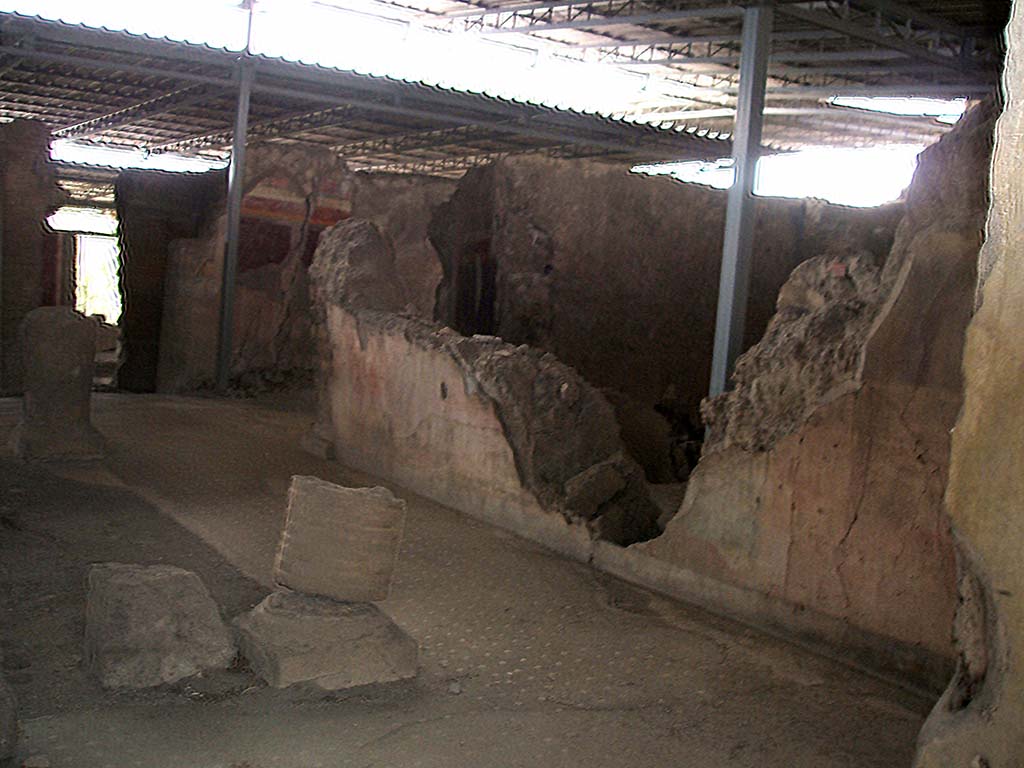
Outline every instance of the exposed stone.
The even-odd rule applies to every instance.
[[[337,600],[363,602],[384,600],[388,597],[404,525],[406,505],[386,488],[346,488],[309,476],[294,476],[291,483],[287,515],[275,562],[274,577],[277,585],[308,594],[323,596]]]
[[[565,504],[567,508],[587,518],[594,516],[601,505],[608,501],[625,488],[626,480],[615,460],[608,460],[591,466],[565,482]]]
[[[21,344],[24,356],[24,391],[21,420],[13,437],[15,452],[25,459],[93,459],[103,456],[103,438],[91,424],[91,394],[93,379],[97,323],[69,308],[61,307],[45,307],[31,311],[21,325]]]
[[[2,676],[0,676],[0,765],[14,757],[18,739],[18,727],[17,702],[13,693]]]
[[[994,155],[991,171],[991,201],[986,224],[987,239],[980,254],[976,312],[969,329],[963,356],[965,398],[953,435],[946,505],[956,536],[962,600],[954,628],[960,664],[958,673],[930,714],[918,740],[917,768],[939,768],[971,764],[1000,768],[1020,766],[1024,753],[1024,564],[1020,553],[1024,534],[1024,412],[1019,405],[1024,385],[1024,261],[1020,258],[1024,225],[1024,79],[1024,5],[1014,2],[1005,38],[1008,48],[1003,78],[1005,106],[996,126]],[[960,178],[946,176],[943,193],[952,198],[959,193]]]
[[[406,304],[420,317],[432,318],[437,288],[441,278],[442,268],[436,252],[427,235],[428,226],[434,209],[450,197],[456,185],[452,180],[416,175],[373,172],[356,173],[353,189],[352,217],[372,221],[388,238],[393,245],[397,275],[401,283]]]
[[[657,407],[672,426],[671,438],[687,438],[675,425],[686,418],[696,423],[709,380],[727,193],[702,186],[632,174],[618,164],[517,155],[465,173],[450,201],[438,209],[429,231],[444,268],[434,317],[467,336],[481,332],[550,352],[596,387],[615,390],[636,406],[624,410],[613,400],[623,428],[622,438],[651,481],[664,482],[686,479],[685,461],[673,472],[664,421],[651,412]],[[828,242],[853,242],[880,261],[890,249],[902,205],[857,210],[816,201],[759,198],[755,207],[757,217],[745,346],[758,341],[772,315],[778,290],[795,266],[824,252]]]
[[[988,201],[984,185],[991,154],[992,108],[984,105],[972,109],[954,130],[922,154],[890,255],[882,265],[852,241],[844,253],[827,252],[797,269],[780,294],[777,313],[763,339],[737,365],[735,390],[704,405],[711,427],[701,461],[690,480],[682,506],[661,537],[642,546],[649,555],[710,578],[760,594],[828,621],[838,619],[867,634],[846,652],[863,652],[870,663],[938,690],[949,679],[954,653],[949,634],[956,602],[955,558],[952,538],[942,504],[949,458],[949,434],[962,404],[961,355],[973,304],[976,266]]]
[[[857,251],[816,257],[798,266],[780,291],[776,311],[762,339],[738,359],[733,375],[734,389],[705,403],[702,414],[709,433],[703,448],[708,452],[736,445],[750,451],[767,450],[780,438],[797,430],[817,408],[856,388],[864,342],[881,305],[880,266],[871,252]]]
[[[321,236],[314,261],[310,268],[310,276],[316,291],[315,299],[323,305],[340,304],[356,309],[370,309],[400,313],[406,307],[406,299],[401,283],[397,281],[394,253],[378,227],[367,220],[350,219],[331,228]]]
[[[370,225],[352,220],[325,233],[311,269],[320,337],[327,348],[319,384],[320,419],[331,419],[337,454],[344,463],[373,472],[463,511],[493,519],[514,518],[523,523],[542,510],[587,527],[595,536],[626,543],[656,536],[658,511],[647,495],[640,468],[625,455],[612,408],[600,392],[552,355],[524,345],[515,347],[491,336],[464,336],[413,317],[396,314],[394,263],[385,240],[372,234]],[[566,484],[593,466],[607,464],[605,477],[618,473],[616,493],[575,510],[566,502]]]
[[[368,603],[340,602],[282,591],[271,594],[250,612],[236,618],[241,653],[271,686],[280,688],[304,682],[312,683],[328,691],[413,678],[417,674],[418,645],[377,607]]]
[[[47,285],[47,272],[54,266],[55,240],[58,236],[47,231],[43,224],[47,216],[67,200],[67,194],[57,185],[53,163],[49,161],[49,128],[41,121],[20,119],[0,125],[0,241],[3,245],[2,276],[0,283],[0,396],[20,395],[23,391],[22,373],[25,350],[20,345],[19,325],[29,312],[45,303],[52,294]]]
[[[196,574],[168,565],[145,566],[114,563],[92,565],[88,578],[89,589],[86,608],[85,663],[106,688],[144,688],[172,682],[207,670],[227,667],[236,655],[230,634],[205,586]]]

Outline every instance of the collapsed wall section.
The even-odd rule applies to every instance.
[[[977,258],[986,210],[993,109],[986,104],[972,110],[955,130],[922,154],[891,253],[883,264],[855,241],[830,250],[798,267],[779,294],[778,310],[762,340],[737,361],[733,390],[704,404],[710,433],[680,510],[660,538],[639,548],[645,555],[781,602],[797,620],[803,612],[836,619],[831,640],[862,646],[871,660],[940,688],[947,678],[951,653],[950,629],[955,601],[955,554],[942,500],[949,464],[949,435],[962,401],[961,363],[964,335],[972,310]]]
[[[613,402],[636,457],[651,455],[643,461],[650,481],[670,482],[686,475],[670,448],[668,433],[680,438],[697,431],[700,402],[708,389],[727,194],[700,186],[633,174],[621,167],[592,162],[516,156],[465,174],[450,202],[439,210],[430,231],[444,268],[435,318],[466,334],[485,333],[550,351],[604,391]],[[856,241],[880,263],[889,250],[900,206],[861,211],[812,201],[759,199],[746,338],[747,347],[760,337],[774,310],[774,299],[792,269],[833,241]]]
[[[378,222],[392,240],[403,247],[399,278],[410,287],[410,309],[429,315],[440,267],[425,232],[430,209],[450,192],[451,183],[422,177],[352,174],[334,153],[264,144],[252,147],[248,155],[240,237],[231,377],[235,385],[252,390],[305,380],[316,367],[316,343],[311,322],[307,271],[322,230],[355,213]],[[183,392],[210,386],[214,376],[226,220],[223,188],[207,209],[198,235],[173,241],[166,248],[167,262],[157,390],[164,392]]]
[[[337,457],[346,464],[388,479],[446,505],[513,530],[579,557],[587,557],[592,536],[624,544],[656,535],[657,510],[648,497],[640,468],[624,455],[610,404],[572,369],[542,351],[483,336],[466,337],[444,327],[400,313],[407,300],[395,275],[395,256],[373,223],[354,220],[339,224],[324,234],[311,269],[317,318],[323,323],[324,373],[321,378],[322,415],[329,423]]]

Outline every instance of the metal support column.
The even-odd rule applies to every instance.
[[[747,7],[744,12],[738,100],[733,139],[734,181],[729,193],[720,279],[710,391],[712,397],[726,390],[734,364],[742,349],[749,286],[754,218],[753,189],[761,143],[768,60],[770,51],[773,10],[771,3]]]
[[[218,392],[225,392],[229,384],[233,342],[234,302],[236,283],[242,199],[244,190],[245,158],[250,99],[254,77],[254,63],[246,54],[239,61],[239,93],[228,177],[227,216],[227,237],[223,267],[216,373],[216,384]]]

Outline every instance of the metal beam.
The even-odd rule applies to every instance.
[[[698,18],[710,19],[740,17],[743,13],[743,8],[736,6],[725,6],[701,9],[690,9],[652,13],[617,16],[603,16],[539,24],[483,29],[480,33],[485,35],[509,33],[531,33],[570,29],[590,29],[611,26],[639,26],[672,22]]]
[[[896,51],[871,49],[845,51],[781,51],[770,58],[773,63],[780,62],[796,63],[811,62],[863,63],[869,61],[906,62],[921,64],[910,59],[905,55]],[[736,65],[740,60],[740,54],[728,53],[705,56],[690,56],[680,51],[675,54],[653,59],[642,59],[610,62],[623,67],[683,64],[709,64]]]
[[[893,97],[906,98],[918,97],[931,98],[956,98],[989,95],[995,91],[997,85],[985,83],[921,85],[916,84],[894,85],[874,85],[854,86],[837,84],[832,86],[788,86],[770,87],[766,98],[773,99],[800,100],[804,99],[816,100],[839,96]],[[724,93],[736,94],[737,88],[722,89]]]
[[[742,37],[741,32],[686,36],[666,34],[641,40],[618,40],[609,38],[605,41],[580,43],[564,43],[565,47],[579,49],[612,49],[664,45],[674,45],[711,44],[739,42]],[[786,41],[844,39],[846,35],[831,30],[809,29],[809,30],[773,33],[773,41],[777,42]]]
[[[451,174],[463,172],[469,168],[492,163],[513,153],[502,150],[502,152],[484,153],[454,158],[420,159],[413,159],[405,161],[391,160],[369,161],[363,162],[356,160],[351,164],[356,171],[403,173],[440,174]]]
[[[578,1],[574,2],[563,0],[554,0],[550,2],[545,1],[498,7],[479,7],[463,10],[450,11],[443,14],[446,18],[471,18],[508,13],[526,12],[536,10],[557,10],[575,7],[586,7],[588,3]],[[600,2],[596,5],[604,4]]]
[[[956,36],[967,37],[971,33],[963,27],[916,8],[912,8],[894,0],[854,0],[855,5],[874,9],[880,12],[907,22],[914,23]]]
[[[0,46],[0,54],[14,55],[22,58],[108,70],[177,80],[196,83],[202,83],[229,88],[233,82],[228,78],[218,78],[170,69],[162,69],[158,67],[137,65],[75,55],[59,54],[10,46]]]
[[[341,117],[354,111],[348,105],[293,114],[261,121],[249,127],[248,135],[257,138],[264,139],[328,127],[340,124]],[[177,151],[207,147],[220,148],[230,143],[234,134],[233,129],[220,130],[194,134],[160,143],[151,144],[146,148],[153,152],[161,152]]]
[[[566,125],[567,121],[577,122],[578,115],[547,110],[526,113],[519,108],[506,113],[503,119],[495,121],[495,115],[463,114],[434,105],[433,111],[423,108],[395,106],[366,99],[318,94],[271,86],[257,85],[255,91],[289,98],[328,103],[346,104],[365,109],[369,112],[418,118],[433,123],[445,123],[456,126],[477,120],[498,133],[541,139],[559,145],[569,142],[588,147],[595,147],[625,154],[664,152],[683,158],[711,157],[710,151],[700,153],[699,149],[709,150],[715,141],[701,142],[690,135],[671,131],[660,131],[641,141],[642,132],[637,132],[637,127],[610,121],[586,121],[586,125]],[[518,115],[520,119],[512,121],[506,119]],[[546,119],[542,125],[538,119]]]
[[[761,145],[767,73],[774,8],[770,5],[747,7],[744,12],[740,88],[733,139],[734,181],[729,193],[720,277],[710,391],[711,397],[726,391],[736,359],[742,351],[749,286],[755,209],[753,191]]]
[[[332,150],[344,157],[356,157],[384,153],[399,154],[410,150],[448,146],[458,142],[473,139],[473,133],[482,129],[479,124],[472,123],[451,128],[431,129],[409,132],[404,131],[368,139],[352,141],[332,146]],[[475,138],[475,140],[494,140],[486,134]]]
[[[851,37],[894,50],[919,59],[963,73],[965,69],[962,61],[958,58],[940,55],[922,47],[898,38],[881,34],[874,30],[827,14],[804,10],[790,5],[781,4],[777,8],[778,12],[790,17],[822,28],[844,33]]]
[[[860,121],[879,123],[897,127],[906,126],[914,128],[926,128],[935,125],[935,118],[930,116],[916,115],[899,115],[835,105],[827,105],[815,107],[766,107],[763,111],[764,117],[791,116],[836,117],[841,119],[855,116]],[[736,109],[731,107],[693,110],[676,110],[642,114],[643,119],[684,122],[698,120],[735,119]]]
[[[81,138],[135,123],[139,120],[162,114],[172,109],[194,103],[207,95],[211,91],[207,85],[193,84],[112,112],[107,114],[74,124],[65,126],[52,131],[53,136],[59,138]]]
[[[236,286],[238,252],[244,179],[246,141],[251,93],[255,73],[253,63],[247,55],[239,59],[239,92],[228,178],[227,223],[227,239],[223,267],[216,373],[216,385],[219,392],[225,392],[229,386],[233,346],[234,298]]]

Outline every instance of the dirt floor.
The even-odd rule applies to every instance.
[[[107,694],[81,670],[85,573],[90,562],[170,563],[198,572],[229,619],[258,602],[265,592],[291,474],[312,474],[351,485],[376,484],[370,479],[300,452],[297,440],[310,421],[306,397],[245,402],[105,394],[95,398],[96,424],[110,441],[110,456],[100,464],[29,466],[0,452],[0,644],[4,674],[21,700],[22,756],[45,755],[53,767],[310,768],[317,766],[566,766],[895,767],[909,766],[916,734],[930,702],[787,644],[624,584],[394,487],[409,503],[408,524],[392,597],[383,608],[421,644],[421,674],[416,682],[365,688],[334,696],[301,687],[279,691],[265,688],[244,666],[155,691]],[[19,400],[0,400],[0,442],[16,420]]]

